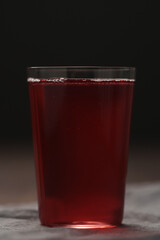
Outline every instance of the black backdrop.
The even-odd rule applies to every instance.
[[[37,1],[1,1],[1,8],[2,23],[1,32],[1,70],[0,93],[1,100],[0,103],[0,117],[1,127],[0,140],[31,140],[31,127],[29,107],[28,89],[26,79],[26,69],[28,66],[59,65],[82,65],[135,66],[137,70],[137,78],[135,90],[131,134],[131,138],[135,140],[147,138],[154,141],[158,139],[160,135],[160,112],[159,108],[160,70],[160,63],[159,59],[160,55],[160,43],[159,39],[160,19],[159,8],[155,1],[146,1],[142,0],[136,1],[123,1],[119,0],[99,1]]]

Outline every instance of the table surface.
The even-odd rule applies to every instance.
[[[141,144],[131,146],[130,150],[127,183],[124,220],[122,226],[114,229],[80,230],[64,228],[48,228],[40,225],[36,202],[36,190],[34,166],[34,160],[32,146],[27,144],[6,144],[0,145],[0,239],[14,239],[18,240],[43,239],[49,240],[54,239],[72,239],[77,240],[81,239],[88,240],[93,239],[97,240],[106,239],[144,239],[148,240],[155,239],[160,239],[160,150],[159,145]]]
[[[38,218],[38,214],[37,207],[36,203],[32,203],[17,205],[0,205],[0,239],[11,240],[9,239],[22,240],[39,240],[43,239],[48,240],[66,240],[71,239],[78,240],[82,240],[120,239],[133,239],[160,240],[160,182],[147,184],[146,183],[136,184],[131,184],[127,185],[126,197],[125,210],[124,218],[122,226],[116,228],[108,229],[84,229],[56,228],[52,228],[41,226]]]

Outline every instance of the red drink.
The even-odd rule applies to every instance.
[[[134,82],[127,80],[112,81],[70,80],[65,79],[62,83],[60,79],[55,81],[42,80],[38,82],[29,82],[29,86],[33,129],[33,133],[36,163],[36,169],[38,189],[39,209],[41,223],[48,226],[54,226],[61,225],[81,227],[110,227],[119,225],[122,221],[124,200],[125,182],[126,178],[128,154],[129,135],[131,111]]]

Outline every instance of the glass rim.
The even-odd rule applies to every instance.
[[[117,80],[119,81],[120,79],[125,81],[132,80],[136,81],[135,80],[136,67],[124,66],[34,66],[32,67],[28,67],[27,70],[28,79],[27,80],[28,82],[33,81],[37,81],[37,82],[41,80],[51,81],[65,81],[71,79],[71,80],[75,79],[76,80],[80,79],[87,80],[91,80],[93,79],[98,81],[101,80],[106,81]]]
[[[99,65],[93,66],[94,65],[88,66],[90,65],[86,66],[85,65],[83,66],[78,66],[80,65],[75,66],[67,65],[69,66],[66,65],[62,66],[33,66],[27,67],[27,70],[37,70],[35,69],[39,70],[48,69],[48,70],[53,69],[57,69],[61,70],[62,68],[62,70],[67,69],[94,69],[111,70],[130,70],[135,71],[136,69],[136,67],[132,66],[97,66]]]

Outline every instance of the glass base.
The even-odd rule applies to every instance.
[[[55,227],[63,227],[67,228],[80,229],[100,229],[113,228],[118,226],[119,225],[114,225],[108,224],[104,222],[92,221],[85,221],[81,222],[77,222],[67,223],[62,224],[64,223],[49,225],[46,226]]]

